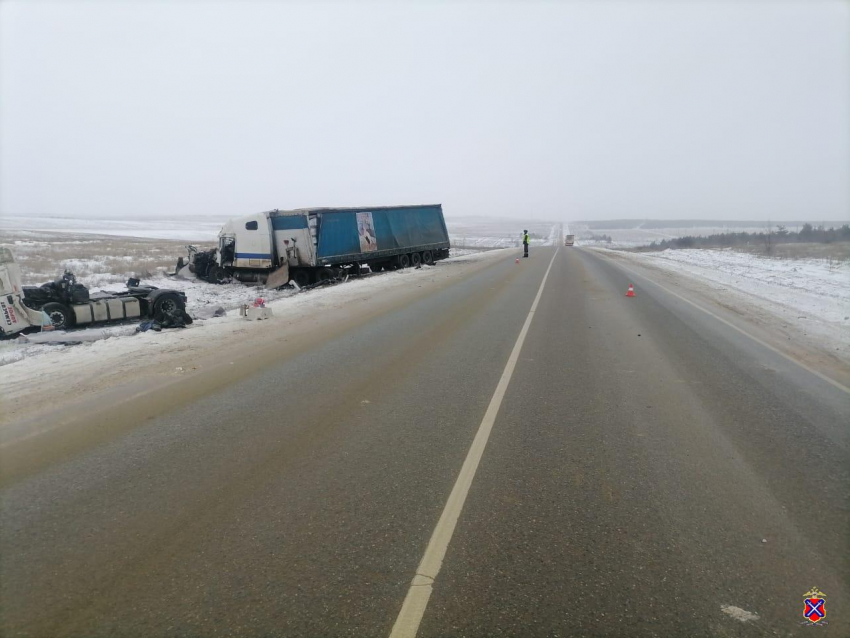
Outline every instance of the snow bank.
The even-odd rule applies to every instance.
[[[794,308],[802,315],[812,315],[828,322],[845,322],[850,312],[850,264],[837,262],[831,264],[823,260],[805,259],[774,259],[728,250],[693,249],[689,250],[668,250],[658,253],[640,253],[644,259],[667,268],[687,272],[726,286],[730,286],[753,295]]]
[[[488,255],[501,254],[508,254],[512,252],[517,252],[522,250],[520,249],[509,247],[511,248],[499,248],[488,250],[476,250],[452,249],[452,257],[440,263],[446,263],[475,261],[486,258]]]
[[[618,257],[624,257],[638,264],[653,266],[699,278],[718,294],[717,299],[726,304],[751,303],[818,343],[820,347],[843,356],[850,354],[850,263],[811,259],[776,259],[730,250],[682,249],[650,253],[615,252]],[[730,293],[738,294],[737,300]]]

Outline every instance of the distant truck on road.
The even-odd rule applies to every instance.
[[[200,278],[219,283],[232,277],[245,282],[265,282],[268,287],[277,287],[293,280],[301,286],[338,277],[343,272],[357,272],[366,264],[373,271],[388,270],[433,263],[448,256],[450,244],[441,204],[386,207],[342,208],[313,208],[284,211],[273,210],[231,220],[224,225],[219,234],[217,248],[203,252],[190,249],[189,266]]]
[[[575,235],[573,234],[569,234],[565,236],[565,246],[574,246],[575,240]]]

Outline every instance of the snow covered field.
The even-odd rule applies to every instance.
[[[665,228],[643,229],[639,228],[619,229],[589,230],[574,226],[577,236],[577,245],[610,247],[611,248],[632,248],[649,245],[654,241],[658,241],[686,236],[707,236],[727,232],[746,232],[753,233],[764,232],[764,227],[748,227],[731,229],[721,226],[715,226],[675,228],[676,227]],[[599,236],[606,235],[612,238],[612,243],[603,242],[589,238],[591,234]]]
[[[631,248],[648,245],[655,241],[690,236],[707,236],[715,234],[744,232],[756,234],[766,232],[769,226],[775,230],[781,222],[767,223],[745,222],[717,222],[713,224],[705,221],[689,224],[672,221],[669,225],[657,220],[647,220],[646,222],[623,220],[622,224],[607,222],[592,223],[576,222],[569,224],[577,238],[577,245],[604,246],[611,248]],[[795,231],[799,230],[803,222],[786,222],[787,229]],[[847,221],[829,221],[824,223],[826,227],[839,227]],[[610,236],[612,243],[602,242],[592,237]]]
[[[521,232],[526,229],[537,238],[532,236],[531,245],[555,245],[560,227],[560,223],[548,221],[525,220],[519,219],[452,216],[447,216],[446,221],[452,245],[462,249],[521,247]]]
[[[19,239],[39,240],[43,234],[93,235],[172,240],[187,242],[214,242],[222,225],[231,216],[207,216],[187,215],[167,218],[154,216],[144,219],[133,219],[106,217],[93,219],[48,216],[0,216],[0,237],[13,235]],[[459,248],[485,248],[516,247],[520,242],[520,232],[525,229],[541,238],[532,240],[532,244],[543,245],[551,242],[552,236],[558,227],[556,222],[503,218],[470,217],[446,215],[446,222],[452,243]]]
[[[825,260],[801,259],[792,260],[767,258],[729,250],[668,250],[657,253],[642,253],[642,257],[671,269],[680,270],[726,286],[730,286],[758,297],[765,297],[796,309],[803,315],[811,315],[830,322],[844,322],[850,313],[850,264],[843,262],[830,263]]]
[[[0,234],[28,232],[36,233],[36,238],[42,233],[85,234],[143,238],[170,239],[191,242],[214,241],[222,224],[229,218],[224,216],[164,218],[152,217],[144,219],[100,218],[90,218],[84,219],[46,216],[42,217],[28,217],[2,216],[0,220]]]

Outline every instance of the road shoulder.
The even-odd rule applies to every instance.
[[[705,280],[695,275],[669,269],[641,260],[640,256],[620,251],[592,248],[584,248],[591,254],[616,265],[626,272],[633,272],[671,290],[702,309],[713,314],[754,338],[767,344],[785,356],[834,380],[845,387],[850,386],[850,351],[840,342],[832,342],[821,334],[810,334],[788,320],[786,316],[788,309],[736,289]]]
[[[159,389],[174,398],[159,405],[167,410],[174,402],[197,398],[243,378],[267,366],[300,353],[315,345],[423,296],[428,295],[509,258],[514,254],[508,249],[448,260],[430,268],[402,271],[307,292],[271,303],[275,316],[261,323],[229,318],[206,321],[206,325],[155,333],[143,333],[120,341],[112,339],[44,355],[33,360],[26,359],[4,366],[0,389],[4,407],[0,423],[0,445],[59,426],[67,415],[101,410],[142,397]]]

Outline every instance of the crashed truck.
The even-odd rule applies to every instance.
[[[78,283],[73,273],[66,271],[60,279],[38,286],[21,286],[21,273],[12,253],[8,248],[0,247],[0,337],[10,336],[28,329],[49,326],[59,330],[85,325],[176,316],[186,320],[185,314],[186,296],[182,292],[150,286],[140,286],[137,279],[129,279],[126,291],[90,293],[84,285]]]
[[[351,208],[312,208],[283,211],[273,210],[231,220],[222,227],[216,248],[202,252],[190,246],[188,268],[199,277],[218,284],[233,278],[243,282],[258,282],[274,289],[294,280],[300,287],[337,278],[346,274],[359,274],[365,264],[373,272],[431,264],[448,256],[450,244],[441,204],[385,207]],[[178,261],[178,270],[187,264]]]

